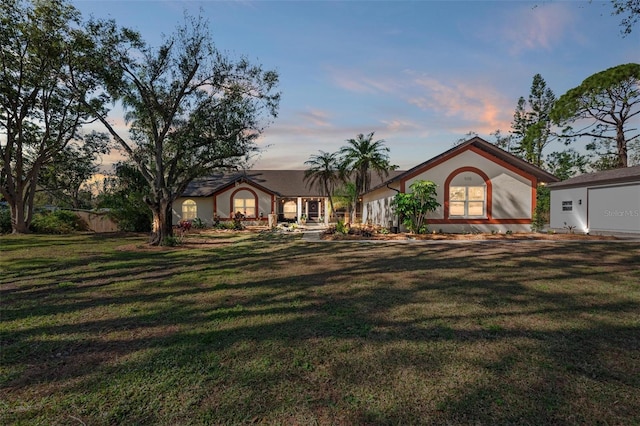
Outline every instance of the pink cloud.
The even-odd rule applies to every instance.
[[[505,130],[510,128],[510,118],[508,114],[513,108],[506,99],[495,90],[481,83],[467,82],[443,82],[430,77],[423,76],[415,78],[414,82],[418,96],[411,96],[407,98],[408,102],[423,110],[428,110],[449,117],[456,117],[467,122],[475,130],[483,132],[487,130],[493,131],[499,128]]]
[[[454,126],[465,125],[461,122],[467,122],[474,130],[491,132],[499,128],[505,131],[510,128],[511,116],[514,106],[512,101],[506,99],[499,91],[483,82],[477,82],[470,79],[464,81],[442,80],[426,75],[420,75],[411,70],[406,70],[400,75],[392,77],[387,76],[375,78],[356,72],[332,69],[331,75],[335,83],[343,89],[357,93],[376,94],[405,102],[437,116],[449,117],[456,120]],[[384,130],[396,132],[420,130],[425,125],[401,117],[391,120],[382,120]]]

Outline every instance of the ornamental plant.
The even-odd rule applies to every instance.
[[[436,210],[440,205],[436,199],[437,194],[436,190],[437,186],[433,181],[419,180],[410,185],[411,192],[407,193],[397,193],[391,205],[395,212],[402,218],[402,222],[411,233],[423,234],[428,232],[426,217],[428,213]]]

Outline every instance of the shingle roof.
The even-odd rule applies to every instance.
[[[640,165],[629,167],[621,168],[598,172],[584,174],[571,178],[561,182],[554,183],[549,185],[549,188],[555,189],[559,188],[585,186],[599,184],[633,182],[640,182]]]
[[[304,179],[305,170],[243,170],[221,173],[217,173],[208,177],[195,180],[189,184],[183,195],[186,197],[208,197],[230,185],[238,181],[247,180],[269,192],[281,197],[319,197],[323,196],[322,191],[315,185],[310,187]],[[372,186],[378,185],[382,180],[373,172],[371,179]],[[394,176],[403,172],[402,171],[391,171],[388,176]]]

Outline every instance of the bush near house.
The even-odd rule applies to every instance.
[[[4,234],[12,232],[11,221],[11,217],[9,208],[5,205],[0,205],[0,234]]]
[[[35,214],[31,225],[31,229],[33,232],[45,234],[65,234],[77,231],[83,231],[87,230],[87,226],[74,212],[63,210],[58,210],[54,211],[42,211]]]

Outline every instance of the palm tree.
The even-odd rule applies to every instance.
[[[338,153],[328,153],[320,150],[318,155],[312,155],[304,164],[311,166],[305,172],[304,179],[309,186],[317,185],[328,198],[332,217],[334,214],[334,208],[332,194],[335,184],[340,181],[339,175],[338,158]]]
[[[371,179],[371,171],[375,171],[378,176],[382,179],[389,175],[389,171],[397,169],[398,166],[391,165],[389,159],[389,148],[384,145],[386,141],[382,140],[372,141],[375,132],[372,132],[366,136],[360,134],[354,139],[347,140],[348,145],[341,148],[339,152],[342,158],[341,169],[343,178],[348,178],[355,174],[355,188],[358,196],[370,189]]]

